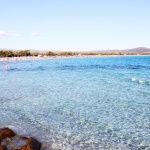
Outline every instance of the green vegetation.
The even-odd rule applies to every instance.
[[[74,56],[78,54],[79,53],[71,52],[61,52],[56,54],[59,56]]]
[[[13,57],[14,56],[14,52],[11,51],[7,51],[4,50],[0,51],[0,57]]]
[[[52,52],[53,51],[49,51],[44,54],[47,56],[56,56],[56,53]]]
[[[12,51],[8,50],[10,51],[6,50],[2,50],[1,52],[0,50],[0,57],[16,57],[27,56],[31,56],[31,54],[29,50],[17,51]]]
[[[111,52],[55,52],[49,51],[45,53],[35,52],[30,52],[30,50],[13,51],[10,50],[2,50],[0,51],[0,55],[1,59],[3,57],[19,57],[26,56],[24,57],[31,56],[41,56],[39,57],[48,56],[46,57],[53,56],[63,56],[67,57],[72,56],[89,56],[87,55],[92,56],[96,55],[103,56],[119,55],[137,55],[137,53],[127,53]],[[139,55],[150,55],[150,53],[142,53]]]
[[[37,56],[41,54],[38,52],[34,52],[29,54],[31,54],[31,56]]]

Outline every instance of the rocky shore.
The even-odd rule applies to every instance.
[[[6,128],[0,128],[0,150],[40,150],[41,148],[41,143],[39,141],[32,137],[20,136],[16,134],[15,133],[14,131],[9,128],[5,127]]]

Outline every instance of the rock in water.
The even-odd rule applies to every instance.
[[[0,128],[0,140],[3,139],[7,138],[11,138],[11,137],[15,136],[15,134],[11,129],[7,128]]]
[[[0,145],[0,150],[7,150],[6,146],[4,145]]]
[[[27,142],[20,150],[40,150],[41,146],[41,143],[39,142],[35,139],[31,137],[32,138],[29,138]]]

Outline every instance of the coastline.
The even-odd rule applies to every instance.
[[[13,57],[4,57],[0,58],[0,62],[17,61],[15,62],[19,61],[34,60],[38,60],[53,59],[61,59],[76,58],[92,58],[107,57],[129,57],[144,56],[150,56],[150,55],[80,55],[82,56],[77,55],[75,56],[45,56],[41,57],[37,56],[29,56]]]

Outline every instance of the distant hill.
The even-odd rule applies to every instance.
[[[131,49],[122,50],[123,53],[136,53],[140,54],[143,53],[150,53],[150,48],[140,47]]]
[[[29,49],[31,53],[32,52],[36,52],[43,53],[48,52],[48,50],[39,50]]]
[[[143,47],[140,47],[131,49],[118,50],[120,49],[112,50],[101,50],[91,51],[89,52],[103,53],[125,53],[123,54],[128,53],[129,54],[130,53],[139,54],[150,53],[150,48]]]

